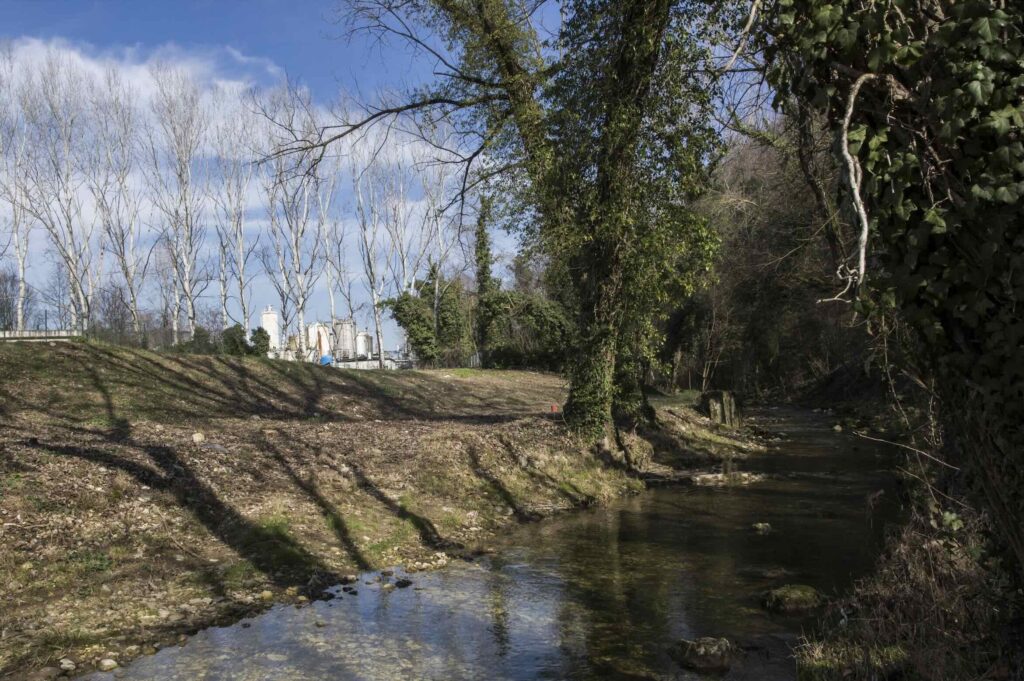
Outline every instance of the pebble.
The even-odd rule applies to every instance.
[[[842,426],[839,424],[835,424],[832,429],[836,432],[842,432],[843,430]]]
[[[74,661],[69,658],[64,657],[60,659],[58,664],[61,670],[68,672],[74,671],[77,667]]]
[[[102,671],[110,671],[118,667],[118,663],[114,660],[110,658],[105,658],[99,661],[99,669]]]
[[[260,593],[260,598],[264,600],[269,600],[273,599],[273,592],[269,590],[265,590]]]
[[[205,435],[201,432],[195,432],[192,436],[192,440],[194,444],[199,444],[205,442]]]

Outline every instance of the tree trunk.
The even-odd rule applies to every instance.
[[[16,303],[16,329],[20,332],[25,330],[25,323],[24,316],[27,293],[26,267],[27,249],[27,244],[22,244],[20,237],[17,241],[18,277],[18,291]]]
[[[377,345],[378,359],[378,369],[385,369],[382,336],[382,318],[379,297],[375,292],[373,298],[373,307],[375,330],[375,336]]]
[[[611,422],[613,397],[615,362],[615,334],[609,324],[594,324],[582,326],[579,347],[583,349],[572,361],[569,368],[570,389],[565,409],[566,418],[571,425],[581,432],[598,438],[603,433],[606,425]]]

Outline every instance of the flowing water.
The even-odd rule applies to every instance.
[[[202,631],[181,647],[168,648],[112,674],[94,674],[90,679],[236,680],[527,679],[696,679],[702,677],[679,668],[666,652],[679,639],[722,635],[742,646],[743,654],[724,678],[770,680],[795,679],[791,648],[816,619],[767,614],[759,605],[765,589],[788,583],[810,584],[828,595],[839,594],[870,568],[879,551],[887,524],[898,518],[893,477],[886,472],[893,452],[851,435],[833,433],[826,417],[772,409],[758,415],[758,424],[783,435],[768,453],[744,464],[744,469],[770,473],[768,480],[739,488],[682,487],[659,489],[606,506],[521,527],[509,533],[494,556],[433,572],[408,575],[414,586],[384,591],[372,574],[362,576],[355,595],[337,591],[339,597],[300,608],[281,606],[233,626]],[[770,523],[773,532],[761,536],[750,527],[759,522]]]

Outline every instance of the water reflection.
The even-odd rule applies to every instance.
[[[744,658],[725,679],[795,679],[788,648],[809,621],[770,615],[759,608],[760,595],[769,587],[788,582],[808,583],[829,594],[839,591],[870,567],[882,540],[886,522],[895,516],[891,477],[878,470],[880,449],[828,431],[826,423],[788,419],[786,449],[766,455],[758,466],[778,476],[753,486],[727,489],[685,488],[658,490],[609,506],[522,528],[509,537],[497,557],[428,574],[411,575],[414,587],[385,591],[377,584],[361,584],[357,593],[303,608],[279,607],[240,626],[203,631],[183,647],[164,650],[117,673],[125,679],[341,679],[690,679],[699,677],[679,669],[667,656],[668,645],[681,637],[726,636],[745,648]],[[769,522],[774,531],[764,536],[750,530],[754,522]],[[870,507],[864,499],[881,488],[883,503]]]

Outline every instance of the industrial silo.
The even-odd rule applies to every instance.
[[[356,331],[354,319],[341,319],[334,321],[335,348],[334,353],[335,358],[340,359],[354,359],[356,356]]]

